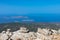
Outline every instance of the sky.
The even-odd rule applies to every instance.
[[[37,13],[35,14],[39,13],[37,14],[44,13],[53,13],[57,14],[58,13],[59,15],[60,11],[60,0],[0,0],[0,15],[12,15],[10,14],[14,15],[25,14],[34,14]]]

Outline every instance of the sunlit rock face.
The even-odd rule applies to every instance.
[[[60,33],[60,28],[58,31],[59,35]]]
[[[2,31],[0,34],[0,40],[60,40],[60,29],[58,30],[49,29],[45,28],[45,29],[38,28],[37,32],[30,32],[27,28],[23,27],[22,26],[19,30],[12,32],[9,31],[12,29],[7,29],[6,31]],[[28,31],[29,31],[29,32],[28,33]]]
[[[6,34],[4,30],[1,34],[0,32],[0,40],[7,40],[8,38],[7,34]]]

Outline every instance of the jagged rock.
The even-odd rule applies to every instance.
[[[27,33],[29,30],[27,28],[23,27],[21,27],[20,30],[20,32],[25,33]]]
[[[2,31],[2,33],[0,33],[0,40],[60,40],[60,34],[57,33],[60,32],[59,30],[57,30],[59,31],[55,30],[51,29],[53,30],[48,29],[44,29],[38,28],[37,32],[27,32],[30,30],[26,29],[28,28],[22,27],[18,30],[13,32],[10,32],[10,29],[7,29],[7,31]],[[53,33],[53,34],[50,33],[54,32]]]

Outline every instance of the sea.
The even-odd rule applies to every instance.
[[[4,14],[0,15],[0,23],[4,23],[15,22],[42,22],[51,23],[52,22],[53,23],[58,22],[56,23],[60,23],[60,13],[29,13],[25,14]]]

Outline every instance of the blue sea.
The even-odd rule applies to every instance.
[[[32,14],[28,13],[30,14],[7,14],[3,15],[5,14],[0,15],[0,23],[4,23],[15,22],[47,22],[45,23],[50,22],[60,22],[60,14],[58,13],[59,14],[55,13],[43,13],[45,14],[39,13],[30,13]]]

